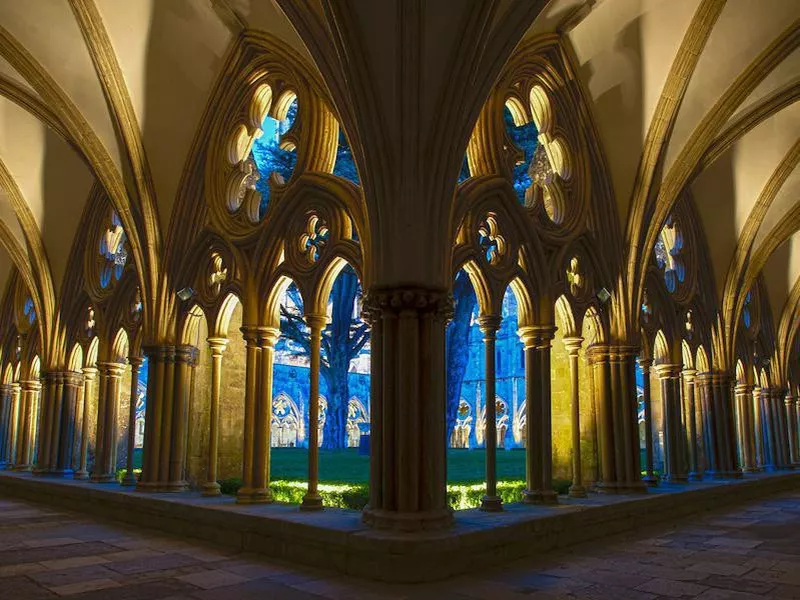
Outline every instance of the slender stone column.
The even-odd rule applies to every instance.
[[[452,299],[445,291],[408,287],[370,288],[364,299],[364,311],[371,325],[371,473],[370,500],[362,515],[366,523],[377,528],[399,530],[428,530],[448,527],[452,522],[452,512],[448,505],[446,493],[445,358],[445,325],[452,312]]]
[[[643,397],[645,428],[645,452],[646,460],[645,475],[643,480],[647,485],[654,486],[658,485],[658,479],[654,473],[653,423],[651,400],[650,373],[653,359],[639,359],[639,364],[643,374]]]
[[[39,423],[39,450],[36,464],[32,469],[34,474],[42,474],[49,473],[51,469],[51,454],[52,424],[55,418],[54,413],[56,401],[54,397],[55,391],[55,381],[56,374],[52,372],[44,372],[41,377],[43,384],[43,390],[41,394],[41,413]]]
[[[502,501],[497,493],[496,453],[497,447],[496,410],[496,372],[495,367],[496,335],[502,320],[499,316],[492,315],[479,317],[479,324],[484,336],[486,398],[485,409],[485,418],[486,482],[486,492],[481,501],[480,510],[492,512],[502,511]]]
[[[169,491],[169,484],[171,480],[171,459],[174,440],[173,422],[175,414],[176,388],[176,368],[177,350],[175,346],[165,346],[163,352],[164,361],[163,380],[163,392],[161,400],[161,425],[158,470],[157,487],[158,491]]]
[[[786,469],[791,468],[792,461],[790,440],[789,433],[789,424],[786,418],[786,390],[782,388],[775,388],[773,401],[775,405],[775,415],[777,416],[778,430],[778,437],[781,460],[781,468]]]
[[[753,472],[756,470],[753,443],[752,395],[753,391],[752,386],[745,384],[737,384],[735,388],[735,394],[739,415],[739,432],[741,455],[741,462],[743,470],[747,472]]]
[[[751,401],[752,405],[753,417],[755,460],[756,471],[762,471],[766,463],[766,456],[764,438],[763,413],[761,401],[761,388],[754,386]]]
[[[112,483],[116,481],[115,448],[117,441],[117,416],[119,403],[120,381],[124,369],[124,365],[112,362],[103,362],[98,364],[100,376],[100,396],[99,403],[102,408],[98,415],[97,438],[94,468],[91,475],[92,481],[98,483]]]
[[[134,456],[136,432],[136,408],[138,392],[138,384],[139,372],[144,359],[140,356],[129,356],[128,361],[131,367],[131,381],[128,422],[126,473],[122,482],[122,486],[135,486],[137,483],[137,478],[134,472]]]
[[[263,503],[273,502],[270,486],[271,434],[273,372],[273,367],[275,346],[280,336],[280,329],[271,327],[260,327],[259,332],[260,356],[258,400],[256,408],[256,430],[254,468],[254,486],[252,502]]]
[[[790,466],[793,468],[800,463],[800,449],[798,446],[798,433],[796,416],[797,410],[797,397],[787,393],[785,400],[785,404],[787,431],[789,439],[790,461]]]
[[[93,395],[93,385],[97,375],[97,369],[93,367],[83,367],[83,376],[84,380],[82,395],[82,402],[83,406],[82,411],[81,435],[79,466],[74,474],[74,478],[82,480],[88,479],[89,475],[87,468],[89,433],[90,422],[89,421],[89,408]]]
[[[610,396],[610,409],[615,468],[615,487],[608,489],[620,493],[646,493],[647,486],[641,479],[641,463],[638,424],[638,398],[635,379],[635,362],[638,348],[627,345],[609,346]]]
[[[326,315],[315,315],[305,315],[305,319],[310,331],[310,386],[309,391],[308,482],[308,489],[300,505],[301,510],[322,510],[322,499],[318,492],[319,468],[319,397],[321,346],[321,335],[326,323]]]
[[[586,490],[583,485],[581,455],[580,405],[579,368],[579,354],[584,340],[580,337],[564,338],[564,343],[569,355],[571,390],[571,430],[572,452],[572,472],[573,480],[569,492],[570,497],[583,498],[587,496]]]
[[[243,445],[242,484],[237,493],[237,503],[251,503],[254,489],[254,475],[253,462],[255,446],[255,438],[257,434],[255,422],[256,418],[256,409],[258,401],[259,364],[259,336],[257,327],[251,326],[242,326],[241,329],[246,345],[245,366],[246,364],[245,383],[244,434]]]
[[[538,340],[532,328],[525,328],[520,331],[520,337],[524,346],[525,357],[526,413],[527,424],[526,429],[526,489],[523,495],[523,501],[527,503],[539,503],[541,498],[542,466],[542,457],[539,450],[543,445],[541,426],[542,416],[542,397],[539,391],[538,378],[540,373],[539,354],[536,349]]]
[[[219,408],[221,388],[222,366],[223,355],[228,343],[227,338],[217,338],[211,337],[207,341],[211,355],[211,391],[210,414],[209,443],[209,449],[207,471],[207,480],[202,487],[202,495],[207,496],[215,496],[220,495],[220,487],[217,480],[219,430]]]
[[[598,491],[605,493],[613,493],[617,491],[617,477],[615,449],[614,422],[613,409],[611,399],[611,379],[609,353],[609,346],[597,344],[592,346],[589,357],[592,367],[597,410],[598,432],[600,453],[600,481],[597,486]]]
[[[698,466],[698,457],[699,451],[697,442],[696,413],[696,387],[695,378],[697,373],[695,369],[683,369],[683,378],[685,386],[685,394],[684,405],[686,416],[684,422],[687,429],[689,458],[689,468],[688,479],[691,481],[698,481],[703,479]]]

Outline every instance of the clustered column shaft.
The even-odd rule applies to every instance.
[[[137,479],[134,473],[134,456],[136,433],[136,408],[138,397],[138,382],[140,369],[143,362],[143,358],[139,356],[131,356],[127,359],[131,367],[131,383],[128,422],[127,441],[126,473],[121,484],[127,486],[136,486]]]
[[[148,373],[146,419],[143,454],[144,460],[143,468],[137,484],[137,489],[144,491],[180,492],[188,488],[185,478],[188,428],[189,398],[193,373],[197,360],[197,349],[189,345],[163,345],[143,347],[148,360]]]
[[[364,312],[372,326],[371,341],[372,372],[370,401],[372,426],[371,445],[371,481],[369,502],[363,513],[364,521],[376,528],[400,530],[439,529],[452,524],[452,512],[447,505],[446,486],[445,382],[442,374],[445,370],[445,325],[452,312],[452,299],[445,291],[408,287],[398,288],[372,288],[364,297]]]
[[[684,369],[682,373],[684,384],[684,396],[683,400],[684,416],[683,420],[685,433],[688,438],[688,469],[689,467],[688,479],[692,481],[700,480],[701,476],[699,468],[699,450],[697,440],[696,413],[697,411],[696,399],[697,397],[695,380],[696,374],[696,370],[692,369]]]
[[[78,468],[74,474],[74,479],[88,479],[89,475],[87,467],[90,420],[90,414],[89,409],[94,397],[94,384],[97,374],[97,369],[94,367],[84,367],[83,372],[82,403],[82,415],[80,431],[80,448],[78,464]]]
[[[587,496],[586,490],[583,485],[581,455],[580,400],[579,355],[583,341],[583,337],[564,338],[564,343],[568,351],[571,387],[571,408],[572,472],[573,480],[569,492],[570,497],[583,498]]]
[[[652,359],[639,359],[639,364],[643,374],[643,402],[645,426],[645,461],[646,459],[644,482],[649,485],[654,486],[658,484],[658,479],[655,475],[654,466],[653,427],[653,423],[650,382],[650,372],[652,364]]]
[[[662,407],[665,448],[664,481],[685,482],[688,478],[685,468],[685,450],[686,440],[681,417],[681,388],[680,365],[663,364],[656,367],[661,385]]]
[[[118,415],[121,377],[124,371],[124,365],[112,362],[99,362],[98,366],[99,374],[99,388],[97,422],[95,450],[95,461],[91,475],[92,482],[109,483],[116,481],[116,463],[118,435],[117,419]]]

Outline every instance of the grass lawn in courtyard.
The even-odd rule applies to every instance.
[[[320,450],[320,483],[367,483],[369,474],[369,456],[359,454],[358,448],[341,450]],[[485,481],[485,450],[448,449],[447,458],[448,482],[461,484],[470,483],[479,483]],[[272,448],[271,480],[306,480],[307,476],[308,450],[303,448]],[[497,475],[499,480],[525,480],[525,450],[497,450]]]

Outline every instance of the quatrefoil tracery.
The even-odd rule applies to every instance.
[[[317,215],[312,213],[308,219],[305,231],[300,237],[299,242],[299,249],[306,257],[311,264],[316,263],[320,258],[322,252],[327,244],[330,232],[326,223]]]
[[[478,224],[478,243],[482,250],[487,261],[491,265],[495,265],[500,262],[507,250],[505,238],[499,233],[499,229],[497,221],[494,215],[489,214]]]

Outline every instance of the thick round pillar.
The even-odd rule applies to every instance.
[[[251,503],[254,489],[254,472],[253,468],[256,430],[255,422],[258,399],[259,339],[258,328],[244,325],[241,329],[246,345],[245,372],[245,393],[242,474],[242,485],[237,492],[237,503]]]
[[[639,363],[643,376],[643,400],[645,427],[645,475],[643,478],[643,482],[650,486],[654,486],[658,484],[658,478],[654,472],[653,422],[651,399],[651,393],[650,374],[652,363],[652,359],[639,359]]]
[[[268,503],[273,501],[270,485],[271,441],[272,398],[273,378],[273,367],[275,346],[280,336],[280,330],[272,327],[259,327],[259,348],[258,399],[256,407],[255,422],[257,434],[255,440],[254,473],[252,502],[261,503]]]
[[[683,399],[684,415],[684,427],[687,438],[688,460],[688,466],[689,470],[688,477],[689,481],[698,481],[703,478],[700,472],[698,459],[699,451],[697,442],[696,413],[696,382],[695,384],[696,373],[696,369],[683,369],[682,374],[685,395]]]
[[[364,521],[375,528],[401,530],[428,530],[449,527],[453,518],[446,497],[445,354],[445,325],[452,312],[452,299],[445,291],[410,288],[370,289],[364,299],[364,312],[372,326],[371,345],[371,412],[372,420],[370,501],[363,514]]]
[[[656,367],[661,386],[661,394],[663,406],[663,413],[665,448],[665,462],[663,480],[671,482],[685,483],[688,478],[683,466],[681,446],[684,442],[685,437],[681,421],[680,375],[680,365],[664,364]]]

